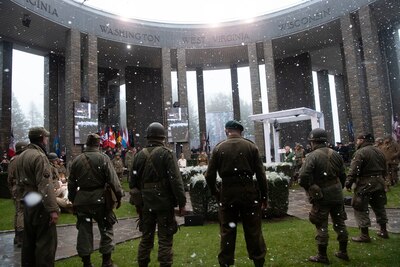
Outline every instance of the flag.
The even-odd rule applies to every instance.
[[[123,132],[122,135],[122,146],[125,148],[129,147],[129,139],[128,132],[127,128],[123,128],[122,131]]]
[[[14,156],[15,156],[15,141],[13,133],[13,131],[11,131],[9,146],[8,151],[8,157],[11,158]]]
[[[53,144],[53,148],[55,152],[58,156],[59,158],[61,154],[60,145],[60,140],[58,135],[56,135],[56,137],[54,139]]]
[[[122,139],[121,132],[119,131],[117,131],[117,135],[116,142],[117,144],[121,144],[122,146]]]
[[[115,148],[116,143],[115,136],[113,129],[110,126],[108,134],[108,146],[112,148]]]

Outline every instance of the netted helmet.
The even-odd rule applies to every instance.
[[[17,155],[18,154],[22,152],[24,148],[28,145],[28,142],[24,141],[20,141],[18,142],[17,142],[15,146],[16,150]]]
[[[308,139],[309,141],[322,142],[328,142],[327,133],[324,129],[320,128],[315,128],[317,129],[313,129],[309,134]]]
[[[162,139],[165,138],[165,131],[164,127],[161,123],[155,122],[153,122],[147,127],[146,132],[146,138],[149,139],[154,138],[158,139]]]
[[[56,153],[52,152],[47,155],[47,156],[50,162],[51,161],[58,160],[58,155]]]

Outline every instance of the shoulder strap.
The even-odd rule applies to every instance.
[[[94,168],[92,164],[91,164],[89,159],[87,155],[84,153],[83,152],[84,157],[85,161],[84,159],[84,164],[87,165],[85,166],[90,168],[94,175],[95,175],[99,173],[102,173],[100,172]]]
[[[160,179],[161,178],[157,170],[154,165],[153,161],[152,160],[152,156],[155,151],[163,147],[155,147],[150,153],[146,147],[145,149],[144,147],[143,152],[146,157],[145,166],[145,170],[147,166],[148,167],[152,168],[153,170],[156,174],[158,179]]]

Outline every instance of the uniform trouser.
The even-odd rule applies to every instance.
[[[36,267],[54,266],[56,249],[57,249],[57,233],[55,224],[49,224],[50,220],[50,214],[45,209],[42,203],[40,203],[34,207],[24,207],[24,227],[23,242],[21,256],[21,266],[25,267],[29,266]]]
[[[371,221],[369,216],[369,212],[368,205],[370,205],[375,214],[377,223],[380,224],[387,224],[388,220],[386,212],[385,207],[387,201],[386,197],[386,193],[382,190],[366,193],[362,195],[358,194],[354,195],[353,198],[357,198],[359,200],[355,203],[353,199],[353,205],[355,218],[357,223],[360,228],[371,227]]]
[[[346,228],[345,221],[347,217],[343,204],[322,205],[318,203],[314,203],[312,207],[309,217],[310,221],[315,225],[316,229],[316,235],[315,239],[318,245],[328,245],[329,236],[328,231],[328,218],[330,214],[332,220],[333,228],[337,235],[337,240],[340,242],[348,242],[348,233]]]
[[[399,167],[398,169],[398,164],[388,164],[388,172],[387,179],[391,184],[392,185],[398,182],[398,173]]]
[[[20,200],[19,199],[15,199],[17,200],[14,200],[15,207],[14,226],[15,230],[19,232],[24,230],[24,210],[23,205],[22,205]]]
[[[150,255],[151,251],[154,246],[154,241],[156,226],[157,224],[158,234],[158,260],[161,266],[171,266],[173,261],[173,253],[172,249],[173,243],[173,236],[177,231],[177,223],[175,219],[174,210],[173,209],[165,211],[143,211],[141,219],[142,219],[142,237],[139,245],[138,252],[138,262],[144,265],[148,264],[150,261]]]
[[[243,204],[221,205],[219,209],[220,231],[221,238],[220,251],[218,258],[220,265],[234,265],[234,256],[237,231],[237,225],[239,221],[239,216],[242,221],[248,255],[251,260],[260,260],[265,258],[266,252],[266,245],[263,237],[261,228],[262,220],[262,216],[260,203],[252,202],[249,204]]]
[[[93,252],[93,221],[94,219],[97,223],[100,234],[100,239],[99,252],[102,254],[111,254],[114,248],[113,235],[113,224],[108,221],[106,211],[104,205],[93,205],[91,206],[83,206],[77,208],[77,222],[76,226],[78,230],[76,250],[77,249],[79,257],[88,256]]]

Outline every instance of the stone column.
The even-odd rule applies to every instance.
[[[344,79],[343,75],[335,75],[335,87],[336,91],[337,105],[339,124],[341,139],[342,142],[347,143],[350,141],[349,136],[348,127],[348,123],[349,119],[348,116],[346,100],[346,96],[344,84]]]
[[[365,81],[365,75],[364,68],[361,62],[361,46],[358,40],[359,39],[358,24],[351,14],[347,14],[340,18],[342,36],[345,67],[347,79],[348,89],[350,97],[350,104],[351,120],[353,131],[356,135],[363,132],[369,132],[372,130],[370,121],[371,115],[369,104],[369,99],[365,89],[366,88]]]
[[[163,94],[162,98],[163,108],[163,123],[166,127],[167,125],[167,112],[172,106],[172,92],[171,71],[171,52],[169,48],[163,48],[161,49],[162,57],[162,77],[163,85],[162,90]]]
[[[188,114],[189,126],[190,128],[190,118],[191,114],[189,112],[188,95],[187,90],[186,57],[186,50],[182,48],[178,48],[177,51],[177,66],[178,88],[178,101],[180,105],[180,107],[187,108]],[[189,139],[187,143],[180,144],[182,145],[182,151],[185,155],[185,158],[190,158],[190,137],[189,135]],[[172,101],[172,87],[171,89],[171,103]],[[169,77],[171,78],[171,73],[169,73]],[[190,134],[190,130],[189,133]]]
[[[181,107],[188,107],[187,85],[186,64],[186,50],[178,47],[177,52],[177,66],[178,86],[178,100]]]
[[[332,112],[332,104],[331,100],[329,82],[328,71],[326,70],[322,70],[317,72],[318,86],[320,102],[321,110],[324,115],[325,128],[327,132],[329,141],[332,142],[334,141],[333,117]]]
[[[97,52],[98,48],[97,43],[98,43],[96,35],[90,34],[86,35],[85,52],[83,59],[84,65],[84,86],[89,94],[89,102],[93,104],[98,104],[98,75],[98,56]]]
[[[237,66],[238,65],[234,64],[230,66],[231,74],[232,93],[233,113],[233,118],[238,121],[242,120],[241,119],[240,110],[240,101],[239,92],[238,77]]]
[[[0,147],[1,151],[7,151],[10,142],[11,132],[11,115],[12,105],[11,107],[12,99],[12,71],[13,49],[13,44],[3,40],[0,44],[0,81],[1,85],[0,90]]]
[[[62,112],[59,113],[59,106],[60,102],[59,93],[59,56],[55,55],[53,52],[44,57],[44,127],[49,130],[50,134],[49,144],[50,146],[50,151],[54,152],[54,149],[52,145],[56,136],[60,134],[60,129],[59,116]]]
[[[258,64],[256,43],[252,43],[248,45],[248,54],[250,74],[251,89],[252,93],[252,98],[253,114],[262,114],[261,90],[259,72],[259,68]],[[265,151],[263,148],[265,147],[263,125],[261,122],[254,122],[254,128],[255,142],[259,149],[261,157],[265,158]]]
[[[272,40],[267,40],[267,41],[263,43],[264,57],[266,77],[267,90],[268,102],[268,110],[269,112],[278,111],[278,101],[276,84],[275,69],[275,64],[274,57]]]
[[[385,64],[382,60],[379,44],[378,31],[375,19],[369,6],[363,6],[359,11],[359,17],[361,30],[361,34],[364,52],[364,61],[367,85],[367,91],[371,100],[370,105],[373,132],[376,137],[382,137],[390,133],[391,133],[391,119],[392,117],[391,112],[388,107],[390,100],[387,96],[386,82],[385,79],[386,75],[382,68]]]
[[[65,125],[65,140],[67,152],[67,161],[71,160],[81,152],[81,147],[74,144],[74,118],[73,114],[74,108],[74,102],[80,102],[81,96],[81,38],[79,30],[75,29],[70,29],[67,33],[66,43],[65,60],[65,114],[71,114],[70,116],[66,116]]]
[[[206,120],[205,103],[204,88],[203,69],[201,68],[196,68],[197,91],[198,101],[198,107],[199,127],[199,132],[200,144],[202,145],[204,141],[205,141],[203,137],[206,137],[207,133]]]

